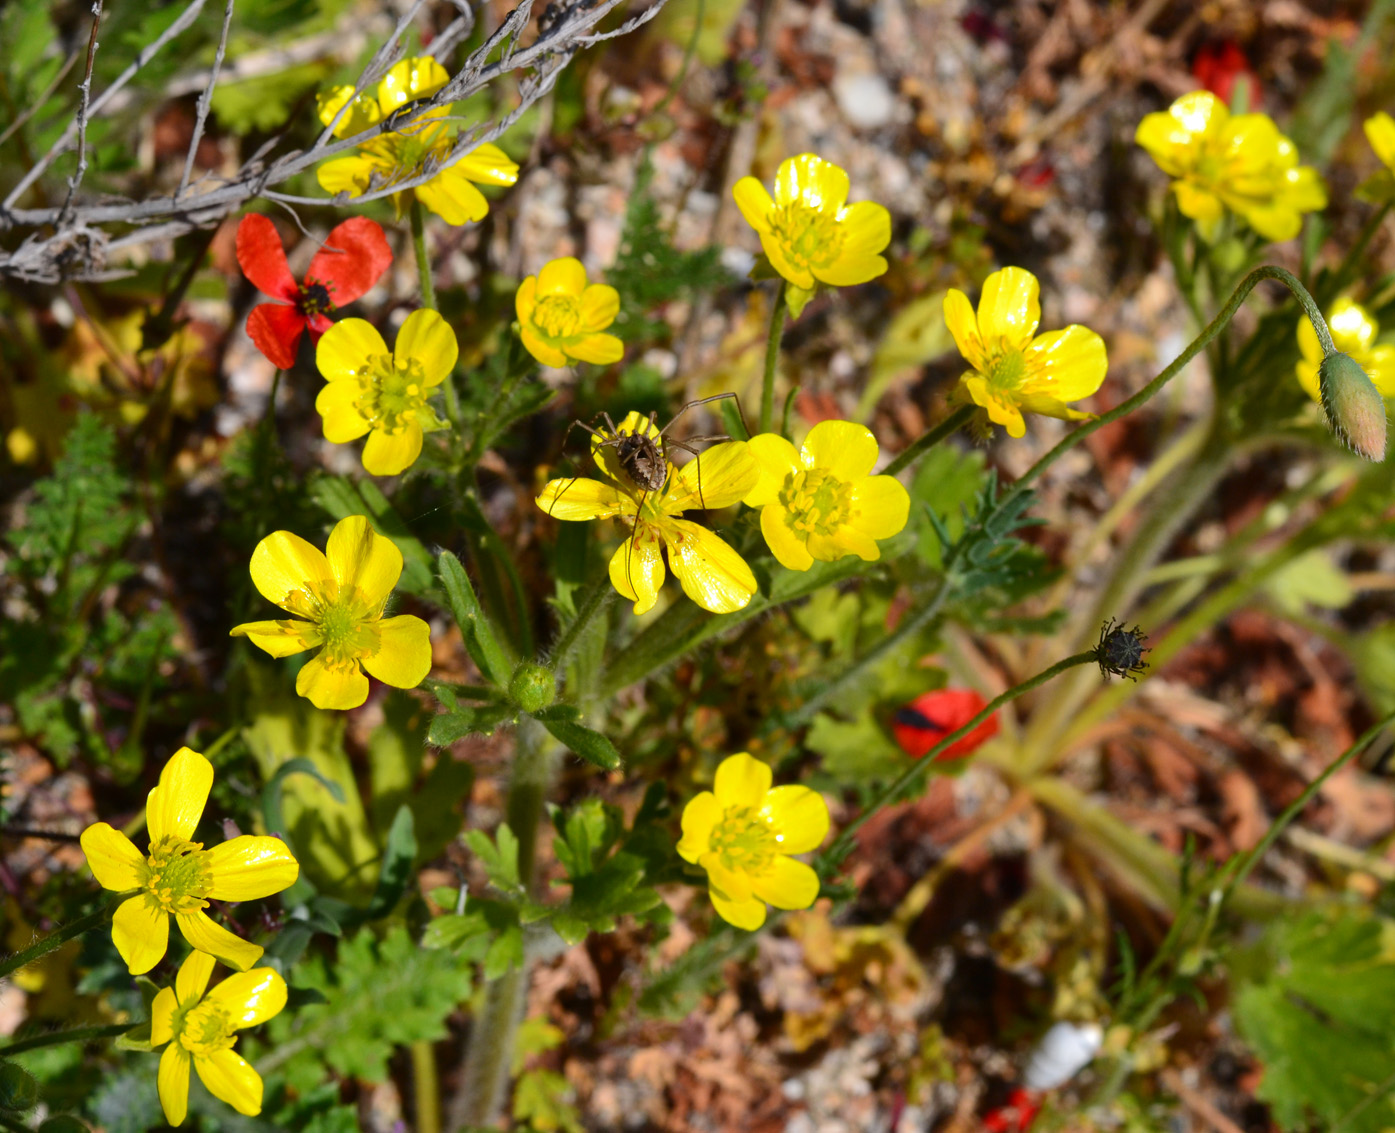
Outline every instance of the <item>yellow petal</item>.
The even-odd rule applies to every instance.
[[[86,828],[80,836],[80,845],[95,878],[104,889],[121,892],[137,888],[142,884],[142,868],[147,860],[125,835],[104,822],[98,822]]]
[[[214,777],[212,764],[201,754],[182,746],[164,766],[156,787],[150,791],[147,800],[147,825],[152,844],[166,837],[190,840],[205,807]]]
[[[1327,314],[1328,328],[1337,350],[1354,356],[1366,352],[1374,341],[1379,331],[1379,326],[1364,308],[1346,296],[1335,301]],[[1315,334],[1307,318],[1302,318],[1300,329],[1300,345],[1305,357],[1310,357],[1302,330],[1306,328],[1307,334],[1315,348],[1313,355],[1319,363],[1323,356]]]
[[[379,82],[377,89],[377,100],[384,116],[407,103],[434,93],[449,81],[449,74],[444,67],[429,55],[399,60]]]
[[[265,951],[259,946],[244,940],[213,921],[202,911],[177,914],[176,919],[182,934],[191,946],[197,950],[206,953],[238,971],[244,971],[253,966]]]
[[[1388,113],[1381,111],[1363,122],[1363,130],[1373,150],[1380,161],[1388,168],[1395,170],[1395,121]]]
[[[986,380],[976,376],[966,375],[961,378],[961,385],[974,403],[984,408],[992,422],[1004,426],[1010,437],[1019,438],[1025,434],[1025,424],[1021,412],[1014,403],[990,388]]]
[[[174,989],[178,1003],[187,1006],[197,1001],[203,996],[213,972],[216,962],[214,957],[202,951],[193,951],[182,963],[177,973]]]
[[[127,964],[131,975],[145,974],[162,959],[167,949],[169,928],[168,921],[169,914],[162,908],[149,902],[143,895],[124,901],[114,913],[112,927],[112,940],[118,952]]]
[[[965,294],[957,289],[948,289],[943,304],[945,322],[961,354],[975,370],[986,372],[988,365],[987,353],[978,330],[977,318],[970,302]]]
[[[514,185],[518,179],[519,167],[499,146],[485,143],[477,146],[452,166],[451,170],[457,170],[471,181],[502,186]]]
[[[1222,201],[1207,187],[1188,181],[1178,181],[1173,184],[1172,189],[1182,214],[1204,225],[1213,225],[1219,222],[1225,214],[1225,207]]]
[[[1324,353],[1309,319],[1301,316],[1298,320],[1297,335],[1301,358],[1306,362],[1310,363],[1315,373],[1324,357]],[[1330,314],[1335,313],[1335,306],[1329,313],[1329,330],[1331,330]]]
[[[519,286],[515,295],[515,312],[520,324],[525,326],[529,324],[537,304],[536,297],[537,276],[529,276]]]
[[[819,847],[828,833],[830,822],[828,807],[821,794],[803,785],[784,785],[766,791],[759,815],[768,820],[779,839],[779,849],[782,854],[795,854],[809,852]]]
[[[364,319],[348,318],[336,322],[321,338],[316,349],[316,362],[319,372],[327,381],[352,380],[357,384],[357,372],[372,356],[389,354],[386,343],[376,329]]]
[[[612,323],[618,315],[620,307],[620,300],[618,292],[615,288],[602,284],[590,284],[582,293],[580,305],[581,315],[588,330],[595,331],[602,331]]]
[[[721,918],[736,927],[751,931],[758,929],[764,924],[767,914],[765,904],[757,898],[751,897],[743,901],[733,901],[717,890],[709,888],[709,895],[715,910]]]
[[[537,290],[538,296],[558,295],[580,298],[587,286],[587,277],[585,269],[579,260],[573,257],[563,257],[549,261],[539,272]]]
[[[781,565],[791,570],[806,571],[813,565],[814,559],[809,550],[805,536],[790,525],[788,509],[777,503],[770,503],[761,510],[760,520],[762,533],[769,548]]]
[[[737,441],[719,444],[701,453],[682,467],[672,478],[662,505],[664,511],[671,514],[693,509],[719,509],[738,502],[757,485],[760,475],[760,465],[746,443]]]
[[[321,653],[306,663],[297,674],[296,693],[310,700],[317,708],[329,710],[347,710],[361,706],[368,698],[369,682],[356,664],[351,667],[330,667]]]
[[[277,531],[259,541],[250,562],[251,577],[259,592],[269,601],[293,613],[307,614],[317,603],[314,593],[333,578],[328,561],[322,552],[304,539],[288,531]]]
[[[381,111],[375,99],[360,96],[356,98],[354,86],[340,84],[320,93],[316,100],[318,117],[323,125],[329,125],[343,105],[353,99],[353,105],[340,121],[333,134],[337,138],[352,137],[380,121]]]
[[[362,462],[366,471],[377,476],[387,476],[399,474],[412,465],[420,454],[423,442],[423,430],[416,421],[407,421],[397,433],[389,433],[383,429],[373,429],[363,449]]]
[[[322,427],[325,438],[332,443],[348,443],[361,437],[369,431],[371,423],[359,408],[358,401],[364,391],[357,381],[338,380],[325,383],[316,398],[315,407],[322,417]]]
[[[262,1024],[279,1013],[287,1003],[287,986],[281,975],[272,968],[259,968],[229,976],[208,993],[205,1002],[216,1005],[227,1015],[235,1028],[241,1029]]]
[[[208,896],[215,900],[236,902],[260,899],[283,890],[294,884],[299,872],[298,863],[286,845],[278,837],[242,835],[214,847],[208,851],[206,860],[211,886]]]
[[[772,230],[768,228],[758,232],[763,250],[773,267],[780,276],[796,286],[806,291],[813,291],[817,282],[808,267],[801,263],[796,263],[787,253],[783,239]]]
[[[578,361],[599,365],[610,365],[622,360],[624,353],[623,342],[617,336],[601,333],[587,333],[568,340],[565,346],[565,353]]]
[[[1301,230],[1302,218],[1299,212],[1280,201],[1274,201],[1264,205],[1246,208],[1243,213],[1245,219],[1254,230],[1271,242],[1282,242],[1295,238]]]
[[[415,195],[423,206],[449,224],[456,226],[481,221],[488,214],[488,201],[474,184],[462,173],[452,167],[443,171],[429,182],[416,187]]]
[[[776,203],[781,206],[799,202],[812,209],[835,214],[844,207],[850,186],[848,175],[843,169],[811,153],[805,153],[786,159],[777,170],[773,195]]]
[[[523,323],[520,327],[520,337],[524,346],[533,357],[543,365],[558,369],[565,368],[569,360],[561,350],[542,339],[529,323]]]
[[[872,539],[886,539],[900,532],[908,520],[910,499],[907,489],[892,476],[876,476],[861,480],[853,486],[849,526]]]
[[[416,362],[422,370],[424,388],[434,388],[451,375],[458,358],[457,336],[437,311],[421,308],[409,316],[398,333],[394,351],[394,359],[400,366]]]
[[[837,259],[831,265],[816,268],[813,273],[817,279],[834,286],[849,286],[867,282],[885,273],[889,266],[881,254],[891,240],[891,219],[889,211],[883,206],[872,202],[860,202],[845,209],[839,223],[842,241]]]
[[[274,657],[280,658],[292,655],[322,644],[322,635],[312,623],[289,619],[244,623],[234,627],[230,632],[230,636],[245,636],[255,645]]]
[[[376,533],[364,515],[346,517],[338,522],[328,538],[325,554],[342,595],[350,589],[357,589],[365,603],[371,608],[380,608],[397,584],[403,568],[402,553],[392,541]]]
[[[1089,420],[1093,415],[1087,412],[1079,411],[1069,407],[1064,402],[1045,394],[1017,393],[1016,398],[1016,405],[1021,412],[1053,417],[1062,420]]]
[[[711,791],[704,791],[693,797],[685,807],[682,816],[682,836],[675,850],[687,861],[696,864],[701,857],[710,850],[710,834],[722,816],[722,809]]]
[[[345,192],[351,197],[358,196],[366,192],[376,166],[375,162],[358,154],[332,159],[317,168],[317,180],[324,191],[335,196]]]
[[[584,477],[573,477],[549,481],[535,501],[538,507],[555,519],[573,521],[591,520],[621,515],[634,515],[637,507],[630,497],[611,485]]]
[[[775,502],[787,478],[803,469],[799,453],[789,441],[777,434],[758,434],[747,442],[748,451],[757,459],[758,477],[756,483],[741,501],[748,507],[760,508]]]
[[[610,579],[617,592],[634,602],[633,611],[637,616],[646,613],[654,606],[666,573],[658,541],[650,534],[638,540],[633,536],[624,540],[611,559],[609,566]]]
[[[772,772],[770,766],[742,751],[729,756],[722,761],[717,770],[714,785],[714,796],[723,809],[734,807],[750,807],[758,810],[764,806],[766,794],[771,790]]]
[[[704,609],[714,613],[729,613],[744,608],[756,591],[756,581],[747,563],[734,549],[714,533],[692,522],[677,519],[668,521],[661,533],[668,551],[669,565],[688,597]]]
[[[1359,362],[1381,395],[1387,399],[1395,395],[1395,346],[1378,346],[1371,349]]]
[[[775,206],[770,195],[758,179],[749,175],[740,179],[733,188],[733,197],[744,219],[759,233],[769,232],[768,216]]]
[[[985,282],[977,310],[977,325],[982,340],[991,354],[1001,348],[1026,349],[1040,321],[1039,286],[1034,274],[1020,268],[1008,267],[991,274]]]
[[[819,894],[820,886],[818,875],[809,865],[781,855],[776,857],[766,871],[753,877],[752,888],[755,896],[778,908],[785,909],[805,909],[812,905]]]
[[[849,421],[825,420],[815,425],[808,435],[802,447],[802,462],[804,467],[823,469],[842,482],[850,482],[867,476],[875,465],[879,450],[874,435],[864,426]]]
[[[1326,207],[1328,200],[1326,188],[1321,176],[1314,167],[1304,166],[1286,171],[1280,194],[1283,201],[1287,206],[1302,212],[1318,211]]]
[[[724,863],[718,853],[709,851],[701,860],[699,864],[708,872],[710,890],[720,893],[725,899],[734,902],[744,902],[752,897],[751,875],[743,870],[733,870]]]
[[[414,688],[422,682],[430,671],[432,656],[429,624],[419,618],[408,614],[381,620],[378,624],[380,638],[379,651],[362,659],[363,668],[373,677],[395,687],[405,689]]]
[[[173,1021],[178,1002],[175,990],[168,986],[160,989],[151,1005],[151,1047],[158,1047],[169,1041],[173,1036]]]
[[[1045,394],[1064,402],[1074,401],[1091,395],[1097,391],[1105,378],[1108,366],[1105,344],[1098,334],[1080,325],[1072,325],[1063,329],[1038,336],[1024,353],[1024,374],[1019,389],[1023,394]]]
[[[1311,361],[1304,359],[1298,362],[1296,368],[1296,375],[1301,386],[1313,401],[1321,403],[1320,388],[1320,362]]]
[[[187,1115],[187,1105],[189,1088],[191,1057],[178,1042],[170,1044],[163,1053],[160,1060],[157,1078],[157,1088],[163,1112],[168,1123],[173,1126],[181,1125]]]
[[[849,554],[856,555],[866,561],[876,561],[880,559],[880,549],[875,540],[854,528],[847,526],[829,534],[811,533],[806,544],[814,560],[834,562]]]
[[[256,1071],[239,1055],[231,1049],[223,1049],[208,1055],[201,1055],[193,1060],[194,1068],[209,1092],[243,1115],[254,1116],[260,1114],[263,1094],[263,1083]]]

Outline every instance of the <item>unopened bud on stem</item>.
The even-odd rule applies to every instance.
[[[529,662],[523,662],[517,668],[509,684],[509,697],[523,710],[530,713],[537,712],[551,705],[556,699],[556,684],[554,675],[545,667]]]
[[[1327,355],[1319,369],[1321,402],[1331,427],[1339,439],[1356,453],[1373,462],[1383,461],[1386,450],[1387,420],[1384,401],[1372,381],[1357,362],[1345,353],[1334,352]]]

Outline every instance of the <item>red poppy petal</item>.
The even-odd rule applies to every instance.
[[[258,289],[271,297],[294,303],[299,294],[299,289],[290,271],[281,239],[272,222],[266,217],[259,214],[248,214],[240,221],[236,238],[236,255],[244,274]]]
[[[328,235],[325,247],[316,253],[306,274],[306,282],[321,282],[329,287],[331,300],[337,308],[358,298],[370,289],[392,262],[392,253],[381,226],[366,217],[354,217],[335,227]]]
[[[334,321],[323,314],[317,313],[306,317],[306,321],[312,345],[318,345],[320,337],[334,325]]]
[[[294,307],[274,304],[263,304],[256,307],[250,312],[246,326],[247,332],[258,349],[279,369],[288,370],[294,367],[300,339],[306,328],[305,318]]]
[[[922,694],[899,712],[892,725],[893,734],[903,751],[914,758],[921,758],[943,738],[969,722],[986,706],[987,702],[978,692],[967,689],[943,689]],[[999,722],[995,714],[939,754],[937,760],[963,758],[999,732]]]

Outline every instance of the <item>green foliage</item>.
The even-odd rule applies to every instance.
[[[1305,1130],[1316,1120],[1325,1128],[1340,1127],[1353,1133],[1378,1133],[1395,1123],[1395,1096],[1391,1092],[1391,1066],[1395,1064],[1395,1038],[1387,1022],[1395,1012],[1395,924],[1354,908],[1332,914],[1316,913],[1275,921],[1253,953],[1238,963],[1234,1014],[1239,1031],[1259,1056],[1266,1069],[1257,1094],[1271,1105],[1274,1118],[1284,1130]]]
[[[377,1083],[386,1080],[387,1062],[395,1047],[420,1040],[434,1041],[446,1037],[445,1018],[467,998],[470,988],[469,972],[446,951],[421,948],[401,925],[392,928],[380,939],[366,929],[341,942],[334,959],[313,955],[295,969],[291,987],[318,992],[324,999],[278,1015],[268,1025],[268,1040],[284,1064],[285,1077],[298,1090],[310,1090],[320,1082],[322,1063],[342,1075]]]

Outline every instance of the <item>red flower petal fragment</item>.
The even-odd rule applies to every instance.
[[[943,689],[925,693],[897,712],[891,728],[898,744],[907,755],[919,759],[929,752],[941,739],[965,725],[987,706],[987,702],[978,692],[968,689]],[[995,713],[967,735],[952,744],[936,757],[937,761],[963,758],[999,732],[999,723]]]
[[[295,365],[299,341],[306,328],[306,318],[294,307],[275,304],[260,304],[250,312],[246,327],[249,336],[257,347],[278,369],[289,370]]]
[[[985,1133],[1027,1133],[1041,1108],[1040,1096],[1037,1092],[1018,1086],[1013,1091],[1007,1103],[985,1115],[982,1122]]]
[[[281,239],[272,222],[266,217],[259,214],[248,214],[240,222],[236,238],[236,253],[238,261],[247,278],[263,293],[286,302],[296,302],[300,289],[290,271]]]
[[[306,274],[306,284],[318,283],[325,284],[334,307],[340,307],[362,296],[372,287],[391,264],[392,253],[381,226],[365,217],[354,217],[335,227],[328,235],[325,245],[313,258]]]
[[[1227,106],[1233,106],[1237,83],[1242,81],[1248,84],[1246,103],[1248,111],[1256,111],[1262,102],[1259,81],[1242,49],[1232,40],[1204,44],[1199,50],[1192,64],[1192,73],[1201,86],[1213,93]]]

